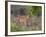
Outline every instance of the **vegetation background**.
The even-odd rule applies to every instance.
[[[43,30],[41,29],[42,24],[41,23],[42,20],[41,20],[42,18],[41,17],[42,17],[42,7],[41,6],[24,6],[24,5],[23,6],[22,5],[11,5],[11,32],[16,32],[16,31],[35,31],[35,30],[38,31],[38,30]],[[16,24],[16,16],[20,14],[20,9],[22,8],[22,9],[24,9],[24,14],[28,16],[31,17],[29,18],[30,20],[29,23],[31,23],[32,22],[33,26],[30,24],[31,25],[26,27],[25,26],[23,27],[23,26],[22,27],[18,27],[16,25],[18,25]],[[35,21],[35,24],[33,22]],[[31,20],[33,20],[31,21]],[[33,21],[33,22],[32,21]]]

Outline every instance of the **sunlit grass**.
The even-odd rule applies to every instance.
[[[37,31],[41,30],[41,28],[37,26],[37,29],[31,29],[33,28],[31,27],[26,27],[22,28],[24,27],[18,27],[20,26],[17,27],[15,22],[11,22],[11,32],[15,32],[26,31]],[[35,28],[35,26],[33,27]],[[40,28],[40,29],[39,30],[39,28]]]
[[[13,32],[24,31],[21,27],[17,27],[16,24],[17,23],[12,22],[11,25],[11,32]]]

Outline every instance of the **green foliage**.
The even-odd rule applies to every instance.
[[[37,14],[42,12],[42,7],[40,6],[27,6],[26,9],[27,13],[29,16],[33,16],[37,15]]]
[[[32,14],[32,6],[27,6],[26,9],[28,15],[31,16]]]
[[[42,10],[41,6],[32,6],[32,11],[33,9],[32,14],[33,15],[37,15],[37,14],[42,12]]]
[[[24,31],[21,27],[17,27],[15,22],[12,22],[11,25],[11,32],[13,32]]]
[[[13,32],[17,30],[15,30],[16,28],[16,23],[12,22],[11,23],[11,31],[13,31]]]
[[[17,6],[12,6],[12,9],[10,10],[12,10],[14,15],[17,16],[19,14],[19,10],[22,8],[26,8],[23,10],[25,10],[25,14],[29,15],[30,16],[34,16],[41,12],[42,12],[42,7],[40,6],[21,6],[15,5]]]

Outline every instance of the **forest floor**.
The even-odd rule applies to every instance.
[[[42,18],[40,17],[32,16],[34,17],[30,17],[28,21],[28,24],[25,26],[21,26],[17,25],[15,21],[15,17],[12,17],[13,22],[12,20],[11,23],[11,32],[15,32],[24,31],[37,31],[42,30]]]

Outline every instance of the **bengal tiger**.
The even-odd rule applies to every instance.
[[[22,26],[26,26],[27,25],[27,21],[29,18],[29,16],[18,16],[16,20],[16,24],[17,23]]]

